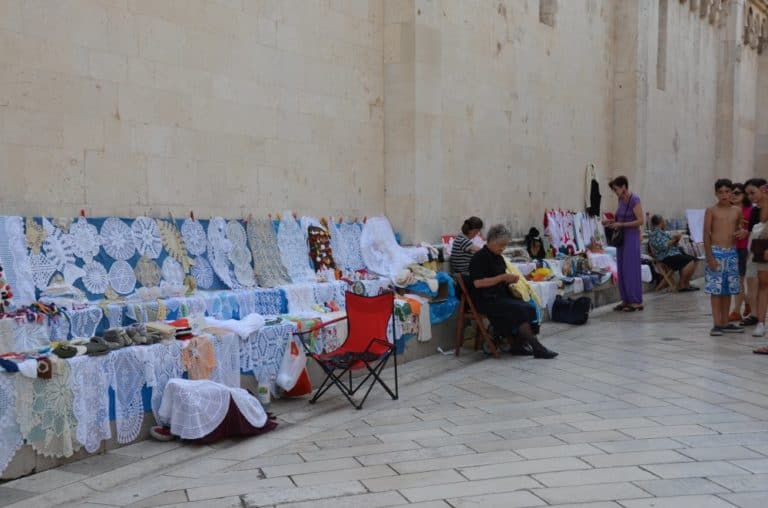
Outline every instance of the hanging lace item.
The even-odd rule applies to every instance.
[[[284,291],[280,288],[273,288],[271,289],[257,289],[254,291],[255,307],[255,313],[256,312],[262,315],[274,316],[279,315],[287,311],[287,304],[284,305],[285,300]]]
[[[52,341],[67,340],[70,336],[70,320],[61,315],[59,316],[53,316],[48,320],[49,338]],[[66,309],[64,312],[67,313]]]
[[[127,261],[115,261],[112,265],[109,271],[109,278],[111,287],[119,294],[128,294],[134,291],[136,282],[136,277],[134,271]]]
[[[98,230],[94,225],[88,223],[86,219],[81,216],[75,222],[70,225],[69,232],[69,236],[72,242],[74,255],[87,262],[90,261],[99,254],[101,245]]]
[[[316,284],[292,284],[283,287],[288,304],[288,310],[289,314],[297,316],[304,316],[308,314],[315,315],[319,312],[313,308],[315,301],[313,286]]]
[[[184,369],[181,359],[183,344],[177,340],[169,344],[158,344],[150,346],[153,359],[152,366],[152,374],[149,376],[148,385],[152,387],[151,408],[157,420],[159,410],[166,384],[169,380],[182,377]]]
[[[338,226],[338,230],[340,234],[340,240],[343,245],[341,249],[344,253],[344,270],[353,272],[365,268],[365,264],[362,257],[360,244],[361,228],[359,224],[355,223],[344,223]]]
[[[29,378],[17,375],[17,392],[16,405],[17,419],[21,433],[26,441],[38,454],[50,457],[70,457],[80,446],[76,439],[77,421],[73,412],[73,397],[70,380],[71,374],[68,362],[57,360],[51,379]]]
[[[157,222],[162,238],[163,244],[169,257],[174,258],[182,267],[182,273],[185,274],[189,273],[192,262],[186,249],[182,235],[174,222],[161,220]]]
[[[109,328],[114,328],[123,326],[123,319],[124,309],[123,305],[117,304],[111,304],[103,305],[102,303],[102,309],[107,318],[109,324]]]
[[[67,264],[75,264],[74,244],[70,236],[63,233],[60,229],[53,226],[48,219],[43,218],[43,227],[49,233],[41,246],[49,262],[54,266],[57,271],[62,271]]]
[[[213,270],[208,260],[201,256],[194,259],[194,265],[191,270],[191,273],[198,287],[202,289],[209,289],[213,286],[214,278]]]
[[[78,337],[89,338],[95,335],[99,324],[103,317],[102,309],[98,307],[89,307],[68,312],[71,324],[71,333],[72,337]]]
[[[214,347],[217,363],[210,377],[211,380],[231,387],[240,387],[240,363],[239,338],[233,334],[215,337],[212,341]]]
[[[360,251],[366,267],[373,272],[391,279],[395,279],[401,271],[416,261],[411,253],[397,244],[392,228],[386,217],[371,217],[365,224],[359,239]]]
[[[141,428],[144,412],[141,393],[146,377],[142,359],[137,353],[138,347],[128,347],[111,352],[107,357],[113,361],[112,369],[114,373],[111,386],[115,394],[115,421],[118,443],[125,444],[131,442],[137,438]]]
[[[173,286],[182,286],[184,281],[185,274],[182,266],[175,258],[168,256],[163,262],[161,272],[163,281]]]
[[[229,240],[231,247],[229,254],[229,259],[234,268],[234,275],[238,283],[245,287],[253,287],[255,284],[255,278],[251,264],[252,260],[252,255],[247,245],[246,232],[245,228],[237,221],[231,220],[227,225],[227,239]]]
[[[313,282],[317,279],[314,272],[309,265],[309,249],[306,238],[301,229],[298,221],[293,218],[290,211],[283,214],[277,235],[278,245],[282,263],[286,268],[291,280],[296,283]]]
[[[42,253],[37,254],[31,254],[29,257],[29,261],[30,269],[35,286],[41,290],[46,288],[56,270],[55,265]]]
[[[86,274],[82,277],[82,281],[86,289],[91,293],[97,295],[103,294],[107,289],[109,285],[109,276],[104,266],[100,262],[92,260],[86,263],[83,268]]]
[[[236,300],[238,317],[241,318],[250,314],[257,312],[255,294],[253,290],[237,290],[234,295]]]
[[[189,379],[196,380],[209,379],[216,365],[216,356],[213,345],[208,337],[204,336],[197,336],[188,342],[182,351],[182,363],[187,371]]]
[[[252,371],[256,379],[263,379],[262,375],[271,380],[276,379],[284,354],[286,346],[291,339],[296,328],[293,323],[285,322],[278,324],[264,327],[248,337],[241,346],[241,368],[246,371]]]
[[[10,374],[0,373],[0,475],[1,475],[23,443],[23,439],[17,422],[16,413],[16,378],[20,376]]]
[[[14,351],[18,352],[31,351],[35,351],[49,345],[51,335],[49,327],[47,324],[36,322],[24,322],[26,323],[16,325],[14,331]],[[66,322],[63,318],[61,319]]]
[[[344,269],[347,263],[347,256],[343,240],[342,242],[341,225],[332,216],[328,222],[328,229],[330,236],[330,243],[331,247],[337,267]]]
[[[106,253],[115,260],[129,260],[135,253],[135,247],[132,230],[127,224],[118,218],[110,217],[105,220],[101,227],[100,233],[101,243]]]
[[[74,264],[68,264],[63,267],[62,273],[65,283],[69,285],[73,285],[77,280],[86,275],[86,273],[84,269]]]
[[[109,415],[109,393],[110,381],[114,375],[112,371],[113,364],[108,357],[101,357],[79,356],[69,360],[71,369],[71,381],[74,400],[73,405],[73,412],[78,423],[76,431],[76,437],[89,453],[94,453],[98,451],[102,441],[112,438]]]
[[[247,237],[253,260],[253,268],[258,286],[269,288],[284,285],[291,282],[286,269],[281,261],[276,234],[271,220],[263,219],[250,219],[247,225]]]
[[[24,230],[24,218],[17,216],[0,217],[0,263],[3,267],[6,279],[13,289],[15,303],[23,305],[29,304],[35,300],[35,285],[27,252],[26,236]]]
[[[136,279],[143,287],[155,287],[159,286],[162,275],[159,267],[154,260],[144,256],[142,256],[139,260],[134,270]]]
[[[163,244],[159,228],[155,220],[148,217],[140,216],[133,221],[131,228],[134,245],[140,255],[152,259],[157,259],[162,252]]]
[[[200,222],[190,218],[184,220],[181,226],[181,234],[188,252],[196,256],[204,254],[207,249],[207,239],[204,227]]]

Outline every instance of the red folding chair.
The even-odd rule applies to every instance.
[[[365,401],[376,383],[380,384],[394,400],[398,400],[397,356],[395,344],[389,342],[387,335],[388,322],[392,319],[392,336],[395,337],[394,314],[394,292],[389,292],[373,297],[360,296],[346,291],[346,308],[347,316],[317,325],[309,329],[297,333],[305,349],[307,356],[316,361],[326,374],[325,379],[309,402],[314,404],[331,386],[336,386],[356,409],[361,409]],[[309,349],[302,336],[344,319],[348,319],[348,332],[346,340],[341,347],[331,352],[314,353]],[[390,357],[394,357],[394,393],[381,377],[381,373]],[[352,372],[365,369],[367,373],[361,381],[354,383]],[[352,397],[363,388],[369,384],[362,399],[358,404]]]

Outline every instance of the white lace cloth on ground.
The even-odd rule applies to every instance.
[[[16,413],[16,378],[21,376],[10,374],[0,373],[0,475],[1,475],[23,443],[23,439],[17,422]]]
[[[240,357],[239,346],[240,342],[238,336],[233,334],[216,337],[212,340],[217,360],[217,364],[211,375],[211,381],[217,382],[230,387],[240,387]]]
[[[51,379],[31,379],[24,376],[17,376],[17,394],[16,404],[17,420],[22,435],[26,441],[38,454],[51,457],[70,457],[80,446],[76,439],[77,421],[73,412],[73,395],[71,387],[69,363],[60,360],[55,367]]]
[[[0,263],[3,267],[5,278],[12,288],[14,304],[27,305],[35,300],[35,285],[29,260],[27,256],[26,239],[24,231],[24,218],[17,216],[2,216],[0,220]]]
[[[109,414],[109,387],[114,375],[112,371],[113,363],[105,356],[100,357],[78,356],[69,360],[72,373],[71,382],[74,399],[73,406],[73,412],[78,423],[76,433],[77,440],[82,444],[88,452],[95,453],[101,447],[101,442],[112,438]]]
[[[247,226],[247,239],[252,253],[254,273],[259,286],[269,288],[289,284],[291,280],[285,267],[281,261],[276,234],[271,220],[265,219],[251,219]]]
[[[263,427],[267,420],[267,416],[260,404],[244,390],[237,388],[232,388],[207,380],[197,380],[173,379],[166,385],[159,413],[159,421],[170,426],[171,433],[185,439],[197,439],[208,435],[220,425],[228,413],[230,399],[234,401],[241,413],[252,426],[259,428]]]
[[[111,352],[108,357],[113,363],[112,371],[114,374],[112,379],[111,386],[115,393],[115,421],[118,442],[122,444],[131,442],[137,438],[142,424],[144,412],[141,390],[146,380],[146,373],[141,354],[138,347],[128,347]]]
[[[309,247],[305,236],[301,229],[298,221],[294,219],[290,212],[285,212],[282,217],[277,235],[278,245],[282,263],[286,268],[289,276],[294,283],[314,282],[316,278],[314,271],[309,267]]]

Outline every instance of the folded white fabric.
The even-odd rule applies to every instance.
[[[220,320],[210,317],[205,317],[205,322],[207,326],[218,327],[226,329],[231,331],[243,338],[247,338],[253,333],[261,329],[265,324],[265,318],[261,315],[257,313],[252,313],[238,320],[231,319],[229,320]]]
[[[167,382],[158,414],[159,423],[170,426],[171,433],[185,439],[199,439],[211,433],[223,422],[228,412],[230,399],[234,401],[240,412],[250,424],[257,428],[263,427],[267,420],[267,415],[258,400],[243,389],[230,387],[207,380],[191,380],[176,378]]]

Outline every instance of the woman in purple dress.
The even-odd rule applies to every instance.
[[[605,225],[623,230],[623,244],[617,248],[618,278],[621,301],[613,310],[629,312],[643,310],[641,271],[641,228],[644,222],[644,215],[639,197],[629,191],[627,177],[619,176],[609,182],[610,187],[618,197],[618,206],[615,217],[615,222],[610,222]]]

